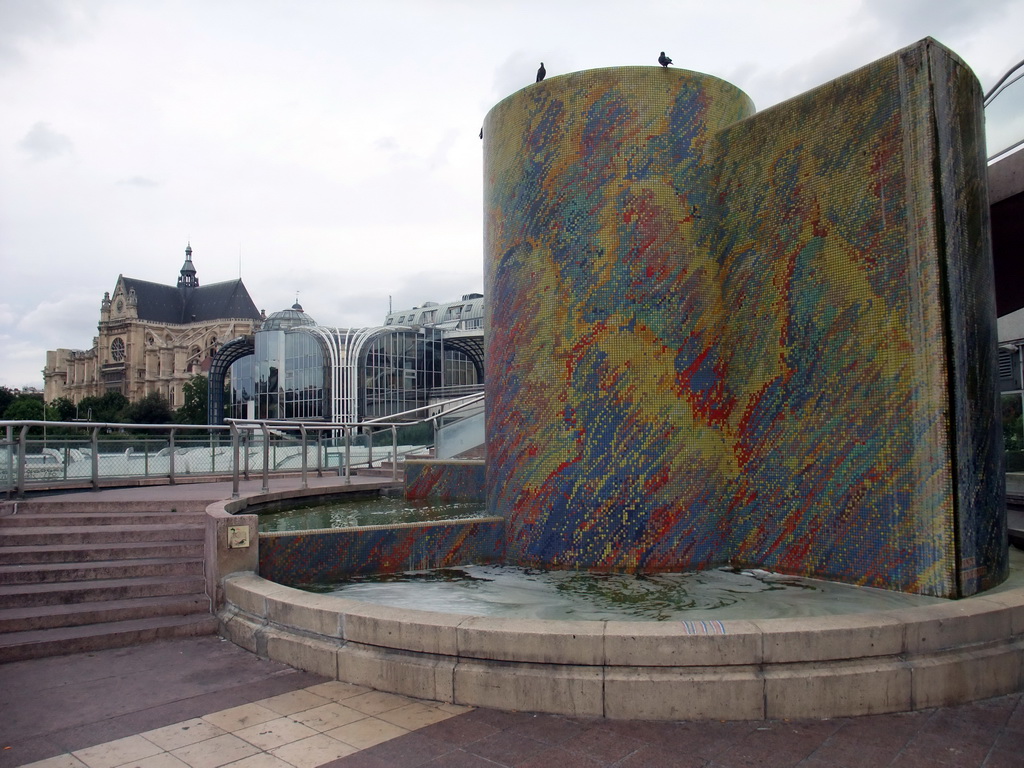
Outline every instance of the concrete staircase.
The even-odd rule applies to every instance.
[[[0,663],[9,661],[131,645],[159,638],[215,633],[217,625],[205,593],[204,566],[205,508],[175,509],[158,503],[28,502],[0,506]]]

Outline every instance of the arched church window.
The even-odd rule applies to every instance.
[[[113,360],[117,362],[123,361],[125,357],[125,343],[123,339],[119,338],[115,338],[111,343],[110,349]]]

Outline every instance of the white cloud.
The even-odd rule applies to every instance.
[[[1016,0],[943,0],[939,2],[932,0],[864,0],[864,9],[877,18],[878,26],[889,31],[898,39],[908,40],[919,33],[923,24],[929,29],[927,34],[941,41],[946,37],[957,36],[1000,23]]]
[[[132,176],[132,177],[120,180],[116,183],[126,186],[132,186],[146,189],[161,186],[160,182],[154,180],[143,176]]]
[[[25,152],[35,161],[41,161],[56,157],[60,155],[73,152],[74,146],[70,138],[65,135],[52,130],[49,124],[44,122],[36,122],[24,137],[18,143],[18,147]]]
[[[0,5],[0,70],[23,64],[25,60],[25,49],[52,41],[67,45],[77,39],[86,31],[93,16],[93,9],[87,5],[71,0],[4,0]]]
[[[77,290],[52,301],[44,301],[17,316],[15,327],[20,334],[30,334],[34,338],[45,343],[67,347],[72,343],[86,347],[90,346],[98,321],[101,296],[93,296]],[[91,324],[83,327],[81,323],[83,317],[90,317]]]
[[[0,334],[0,344],[4,349],[4,364],[3,369],[0,373],[0,386],[22,389],[29,387],[42,388],[43,378],[41,372],[45,363],[45,354],[41,356],[38,347],[25,339]]]

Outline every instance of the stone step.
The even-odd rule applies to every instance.
[[[150,558],[157,557],[202,557],[205,545],[201,540],[190,541],[156,542],[126,542],[79,544],[43,544],[28,546],[0,546],[0,565],[56,563],[76,563],[93,561]]]
[[[218,622],[212,614],[207,613],[182,616],[163,616],[105,623],[0,634],[0,663],[128,646],[163,638],[215,634]]]
[[[205,587],[205,578],[201,575],[173,575],[126,578],[98,579],[85,581],[6,584],[0,587],[0,609],[25,608],[36,606],[69,604],[162,596],[196,594],[201,593]]]
[[[49,526],[14,528],[5,529],[3,536],[4,546],[29,546],[33,545],[97,543],[159,541],[191,541],[205,539],[205,527],[197,525],[139,524],[128,526]]]
[[[206,595],[193,593],[188,595],[177,595],[123,599],[93,602],[0,609],[0,634],[61,627],[114,622],[160,616],[210,613],[209,600]]]
[[[182,525],[205,525],[206,513],[186,512],[149,511],[151,512],[30,512],[4,516],[0,515],[0,529],[14,528],[56,526],[71,526],[82,525],[86,526],[151,524],[156,523]]]
[[[51,582],[63,582],[99,579],[181,575],[203,575],[203,557],[160,557],[78,563],[52,563],[21,565],[0,565],[0,584],[6,585]]]

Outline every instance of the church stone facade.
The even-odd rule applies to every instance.
[[[120,392],[133,402],[155,392],[165,397],[173,409],[183,404],[182,386],[194,375],[205,373],[213,356],[223,343],[240,336],[252,334],[263,319],[241,280],[232,280],[200,287],[189,244],[176,286],[166,285],[120,276],[112,293],[105,293],[101,303],[98,333],[90,350],[59,349],[48,352],[44,372],[46,401],[66,397],[76,403],[89,396],[101,396],[110,391]]]

